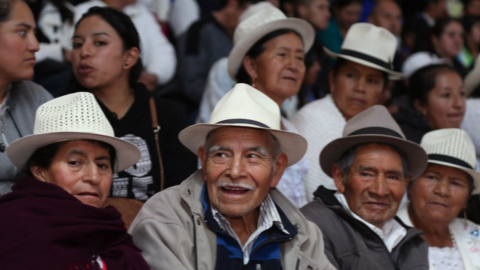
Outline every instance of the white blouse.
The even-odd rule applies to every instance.
[[[461,255],[456,247],[446,247],[442,248],[436,247],[429,247],[429,260],[431,264],[435,267],[435,270],[465,270]]]

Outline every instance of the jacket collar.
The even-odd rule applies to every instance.
[[[287,219],[292,226],[298,230],[298,234],[295,236],[300,245],[306,241],[311,233],[306,219],[296,207],[282,194],[276,189],[271,189],[270,195],[277,206],[277,208],[282,219]],[[205,219],[205,207],[202,201],[202,190],[205,183],[203,173],[200,169],[180,184],[180,195],[182,199],[188,206],[193,214],[197,215]],[[289,231],[293,228],[285,228]]]
[[[341,204],[334,195],[337,190],[327,190],[324,186],[320,186],[314,193],[315,199],[327,207],[332,210],[344,219],[349,223],[350,223],[352,227],[366,235],[371,234],[379,237],[364,224],[360,221],[356,219],[352,216],[350,212],[343,208]],[[408,241],[413,238],[423,234],[423,232],[417,229],[408,226],[399,218],[396,216],[393,218],[403,227],[408,231],[405,237],[404,237],[399,245],[403,242]]]

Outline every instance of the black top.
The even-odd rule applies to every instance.
[[[428,124],[422,115],[416,110],[413,108],[400,106],[398,112],[392,115],[393,117],[402,130],[407,139],[416,143],[419,145],[424,134],[432,130],[432,128]]]
[[[115,132],[115,136],[135,144],[141,152],[141,158],[136,164],[124,171],[114,174],[110,193],[110,197],[125,197],[145,201],[156,193],[160,191],[160,163],[152,125],[152,121],[149,100],[152,95],[143,84],[137,84],[134,90],[135,98],[134,102],[123,118],[118,119],[115,113],[111,112],[101,101],[97,100]],[[159,144],[164,170],[164,189],[179,184],[191,174],[197,170],[197,157],[180,143],[178,135],[181,130],[188,126],[188,120],[183,110],[175,102],[155,97],[158,124],[161,128],[159,134]]]

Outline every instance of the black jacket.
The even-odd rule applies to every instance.
[[[416,110],[414,108],[401,106],[398,112],[392,115],[393,117],[402,130],[407,139],[416,143],[420,144],[421,140],[425,133],[432,131],[432,128],[428,124],[421,114]]]
[[[321,185],[314,194],[315,196],[314,200],[302,208],[301,210],[307,219],[317,224],[321,230],[325,241],[325,253],[333,265],[340,270],[387,270],[391,269],[406,270],[426,270],[429,268],[428,257],[428,244],[420,237],[421,231],[404,225],[398,218],[395,218],[401,225],[407,229],[407,233],[400,243],[394,247],[390,254],[382,239],[362,222],[354,218],[348,211],[343,208],[334,195],[335,191],[325,189]]]
[[[143,84],[137,84],[134,90],[135,98],[134,102],[123,118],[118,119],[115,113],[111,112],[102,102],[97,99],[102,109],[113,128],[116,136],[134,144],[141,150],[141,158],[136,164],[124,171],[114,174],[110,193],[110,197],[125,197],[145,201],[156,193],[160,191],[160,163],[152,125],[152,120],[149,102],[152,93],[147,90]],[[158,124],[161,128],[159,134],[159,144],[164,170],[164,189],[179,184],[191,174],[197,170],[197,157],[181,144],[178,138],[178,133],[184,128],[188,126],[188,121],[186,115],[179,105],[171,101],[155,97]],[[78,87],[76,91],[82,91]]]

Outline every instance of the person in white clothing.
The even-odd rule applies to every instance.
[[[102,1],[96,0],[91,0],[76,6],[66,5],[74,12],[73,24],[67,22],[62,24],[59,13],[52,5],[47,4],[45,8],[42,12],[39,21],[39,25],[44,33],[50,33],[49,38],[53,42],[40,47],[40,54],[42,58],[50,58],[56,60],[63,60],[70,61],[70,52],[72,48],[71,41],[74,31],[74,25],[91,7],[98,6],[109,6],[118,10],[121,10],[129,16],[132,20],[139,33],[141,42],[142,59],[144,70],[139,80],[146,85],[149,90],[153,90],[158,85],[162,85],[170,81],[175,73],[177,61],[175,51],[172,45],[162,33],[160,27],[153,16],[146,7],[141,4],[135,2],[135,0],[126,2],[109,0]],[[51,29],[60,29],[55,32]]]
[[[334,68],[329,74],[330,94],[324,98],[310,103],[301,109],[294,117],[292,121],[300,133],[307,139],[309,146],[306,156],[309,162],[309,170],[305,182],[308,200],[312,201],[314,192],[321,184],[328,189],[336,190],[334,183],[319,167],[319,154],[325,146],[333,140],[341,137],[343,128],[349,119],[379,102],[388,84],[388,79],[399,79],[402,74],[394,71],[392,64],[397,44],[395,36],[385,29],[366,23],[358,23],[353,25],[347,33],[340,53],[336,54],[324,48],[327,54],[337,59]]]
[[[480,193],[480,173],[475,171],[476,159],[474,146],[465,130],[451,128],[435,130],[424,135],[421,145],[427,153],[429,158],[427,167],[421,175],[409,183],[408,190],[409,204],[405,207],[400,209],[398,215],[406,225],[412,226],[425,232],[424,238],[429,245],[429,255],[430,269],[480,269],[480,226],[466,219],[457,218],[466,208],[468,199],[471,195]]]

